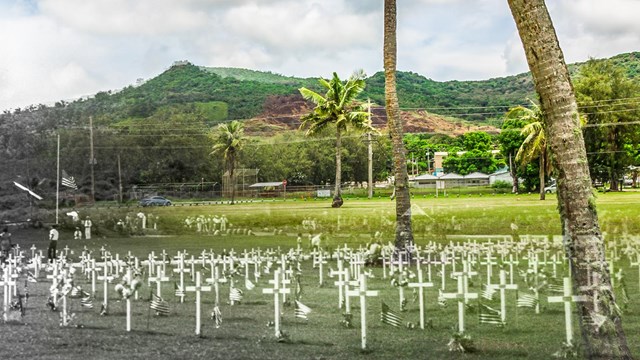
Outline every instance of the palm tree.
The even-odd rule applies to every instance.
[[[604,254],[604,240],[599,227],[595,201],[592,188],[583,134],[581,130],[577,102],[565,60],[551,19],[544,0],[507,0],[520,36],[545,118],[546,132],[548,144],[554,155],[554,163],[558,170],[558,204],[566,254],[570,263],[574,292],[587,297],[588,301],[577,303],[585,354],[588,359],[632,359],[623,328],[620,314],[611,285],[611,276]],[[591,285],[590,276],[595,273],[600,276],[600,289],[607,288],[611,290],[596,290]],[[582,319],[592,319],[591,323]]]
[[[527,108],[522,106],[518,106],[510,109],[506,115],[506,119],[517,119],[527,123],[521,130],[521,135],[526,137],[517,152],[515,160],[524,168],[535,159],[539,159],[540,200],[545,200],[545,174],[548,175],[551,171],[550,153],[548,149],[546,137],[544,129],[543,116],[541,110],[537,105],[532,103],[532,108]]]
[[[225,162],[225,166],[228,171],[232,189],[231,194],[231,204],[234,204],[235,196],[235,178],[234,174],[237,163],[237,158],[245,143],[243,124],[236,120],[226,123],[219,124],[217,128],[209,133],[209,136],[214,142],[211,155],[222,155]]]
[[[413,244],[413,236],[411,218],[411,208],[405,149],[403,141],[403,125],[399,115],[399,106],[396,88],[396,60],[397,52],[396,29],[397,25],[396,12],[396,0],[384,0],[384,47],[383,52],[384,56],[385,82],[385,99],[388,127],[392,141],[395,176],[394,188],[396,196],[396,229],[395,244],[397,250],[402,250]]]
[[[316,135],[331,126],[335,126],[336,138],[336,164],[335,187],[332,207],[340,207],[343,202],[341,195],[341,153],[342,149],[341,142],[341,136],[349,127],[363,131],[372,131],[371,121],[368,112],[360,106],[355,104],[355,98],[365,89],[364,72],[358,70],[346,82],[342,82],[335,71],[331,80],[320,79],[319,83],[327,90],[324,96],[304,87],[298,90],[304,98],[313,102],[316,106],[312,112],[301,118],[301,128],[307,128],[306,136]]]

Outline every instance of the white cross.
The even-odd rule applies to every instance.
[[[195,286],[187,286],[185,290],[191,292],[195,292],[196,296],[196,323],[195,334],[200,336],[201,328],[201,291],[211,291],[211,286],[201,286],[201,273],[198,271],[195,278]]]
[[[179,253],[178,256],[178,267],[177,269],[173,269],[173,272],[178,273],[179,273],[180,289],[184,289],[184,274],[186,273],[190,273],[192,269],[185,268],[184,265],[184,259],[183,254]],[[184,301],[184,292],[180,297],[180,302],[183,303]]]
[[[340,258],[338,258],[337,263],[338,270],[331,270],[330,275],[330,276],[334,277],[332,276],[338,275],[338,281],[334,282],[335,285],[338,286],[339,298],[339,308],[342,308],[344,300],[343,291],[343,287],[344,283],[343,276],[345,275],[346,271],[343,266],[343,260]]]
[[[631,261],[630,264],[631,267],[638,267],[639,288],[640,290],[640,252],[636,252],[636,260],[635,262]]]
[[[99,276],[98,275],[98,280],[103,280],[103,304],[106,308],[108,304],[108,283],[114,278],[113,276],[109,276],[108,265],[106,259],[103,263],[103,275]]]
[[[571,302],[582,302],[587,301],[587,297],[583,295],[572,295],[571,283],[571,279],[565,276],[564,281],[563,291],[564,290],[563,296],[552,296],[548,297],[548,303],[563,302],[564,304],[565,316],[566,334],[567,344],[572,344],[573,339],[572,318]]]
[[[486,280],[487,280],[486,284],[491,286],[491,281],[492,275],[493,265],[497,265],[497,262],[493,261],[496,259],[492,255],[490,251],[487,251],[485,261],[479,263],[482,265],[486,265],[487,269]]]
[[[286,294],[290,293],[290,289],[280,287],[281,283],[280,278],[280,269],[274,270],[274,279],[269,281],[269,283],[273,284],[273,288],[266,288],[262,290],[263,294],[274,294],[274,321],[275,335],[277,338],[280,334],[280,316],[281,318],[280,309],[280,300],[279,298],[280,294]]]
[[[470,270],[470,268],[469,263],[465,260],[463,260],[462,262],[463,268],[463,270],[459,272],[453,272],[452,275],[457,277],[462,278],[465,291],[465,293],[468,292],[468,281],[469,277],[477,275],[478,273],[474,271]],[[468,301],[467,297],[465,298],[465,305]]]
[[[423,273],[422,268],[418,267],[418,283],[410,283],[407,285],[411,288],[418,288],[419,301],[420,311],[420,325],[421,329],[424,329],[425,305],[424,302],[424,289],[430,287],[434,286],[432,282],[423,282]]]
[[[4,321],[6,322],[7,320],[7,315],[8,307],[10,300],[10,287],[15,285],[15,281],[11,280],[10,275],[8,269],[5,268],[3,275],[3,279],[4,280],[0,281],[0,286],[4,287],[3,310]]]
[[[501,312],[501,320],[504,324],[506,321],[506,290],[518,290],[518,284],[506,284],[506,275],[505,270],[500,270],[499,276],[500,280],[499,286],[494,284],[488,286],[492,288],[500,290]]]
[[[349,290],[347,292],[347,297],[360,297],[361,326],[361,345],[363,350],[367,349],[366,348],[366,297],[378,296],[378,291],[367,290],[366,275],[360,273],[359,285],[360,283],[359,289]]]
[[[464,326],[465,304],[468,299],[478,299],[478,293],[468,293],[464,285],[463,276],[457,276],[457,293],[443,293],[442,296],[446,299],[456,299],[458,302],[458,318],[459,316],[458,324],[459,332],[464,334]]]
[[[154,282],[156,283],[156,294],[158,297],[162,297],[162,289],[161,291],[162,282],[166,282],[170,281],[170,278],[166,276],[165,275],[162,271],[162,267],[161,265],[157,265],[157,267],[156,276],[152,277],[152,276],[148,277],[148,281],[149,285]]]

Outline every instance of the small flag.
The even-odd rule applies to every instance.
[[[165,316],[169,315],[170,311],[168,303],[165,301],[160,297],[154,294],[152,294],[152,298],[150,302],[150,309],[155,311],[157,315],[160,315]]]
[[[183,288],[177,285],[179,284],[175,283],[174,284],[175,292],[175,296],[179,297],[183,297],[185,296],[185,292]]]
[[[83,292],[83,296],[80,301],[81,306],[87,308],[92,309],[93,307],[93,303],[91,297],[91,295],[85,292]]]
[[[493,301],[493,295],[494,295],[496,291],[494,287],[485,285],[485,289],[482,292],[481,296],[487,300],[491,301],[492,299]]]
[[[295,304],[295,306],[294,313],[295,317],[300,318],[306,320],[308,320],[308,315],[312,310],[307,306],[301,303],[300,301],[296,300],[294,304]]]
[[[29,282],[36,283],[38,282],[36,278],[35,279],[35,275],[30,272],[27,272],[27,281]]]
[[[531,308],[535,307],[538,302],[538,300],[536,296],[532,294],[529,294],[525,293],[518,297],[517,302],[517,307],[527,307]]]
[[[103,303],[101,307],[100,314],[102,316],[108,315],[108,312],[107,305]]]
[[[211,314],[211,317],[213,321],[214,319],[216,326],[216,328],[220,328],[222,323],[222,315],[220,310],[218,306],[215,306]]]
[[[559,293],[563,293],[564,291],[563,285],[552,284],[548,284],[548,291],[553,292]]]
[[[61,184],[66,187],[73,188],[71,189],[77,190],[78,188],[75,180],[74,177],[70,176],[63,169],[62,174]]]
[[[230,289],[229,298],[230,301],[235,302],[241,302],[243,298],[243,293],[241,289],[235,287]]]
[[[255,285],[247,278],[245,278],[245,287],[247,290],[251,290],[255,288]]]
[[[502,326],[503,324],[501,317],[500,311],[483,304],[480,304],[479,309],[479,322],[482,324],[489,324]]]
[[[403,321],[399,315],[391,310],[384,302],[382,302],[381,319],[382,322],[389,325],[396,327],[400,327],[403,323]]]

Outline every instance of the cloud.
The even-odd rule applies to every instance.
[[[335,70],[344,78],[360,67],[370,74],[382,70],[383,5],[381,1],[359,0],[67,0],[15,0],[10,2],[0,0],[0,31],[4,54],[0,59],[0,109],[70,98],[123,87],[138,79],[156,76],[177,60],[188,60],[198,65],[243,67],[301,77],[328,76]],[[435,80],[477,80],[527,71],[524,53],[506,2],[502,0],[404,0],[398,3],[398,69],[417,72]],[[602,57],[635,50],[640,42],[640,22],[635,21],[635,14],[640,13],[640,2],[633,0],[547,0],[567,61],[585,61],[589,56]]]

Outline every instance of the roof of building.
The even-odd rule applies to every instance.
[[[256,183],[249,186],[249,188],[266,187],[278,187],[283,185],[283,183],[281,182],[259,182],[261,183]]]
[[[488,179],[489,177],[490,176],[481,172],[474,172],[464,176],[465,179]]]
[[[440,180],[452,180],[461,179],[465,178],[463,176],[456,173],[448,173],[444,175],[443,175],[438,178]]]

